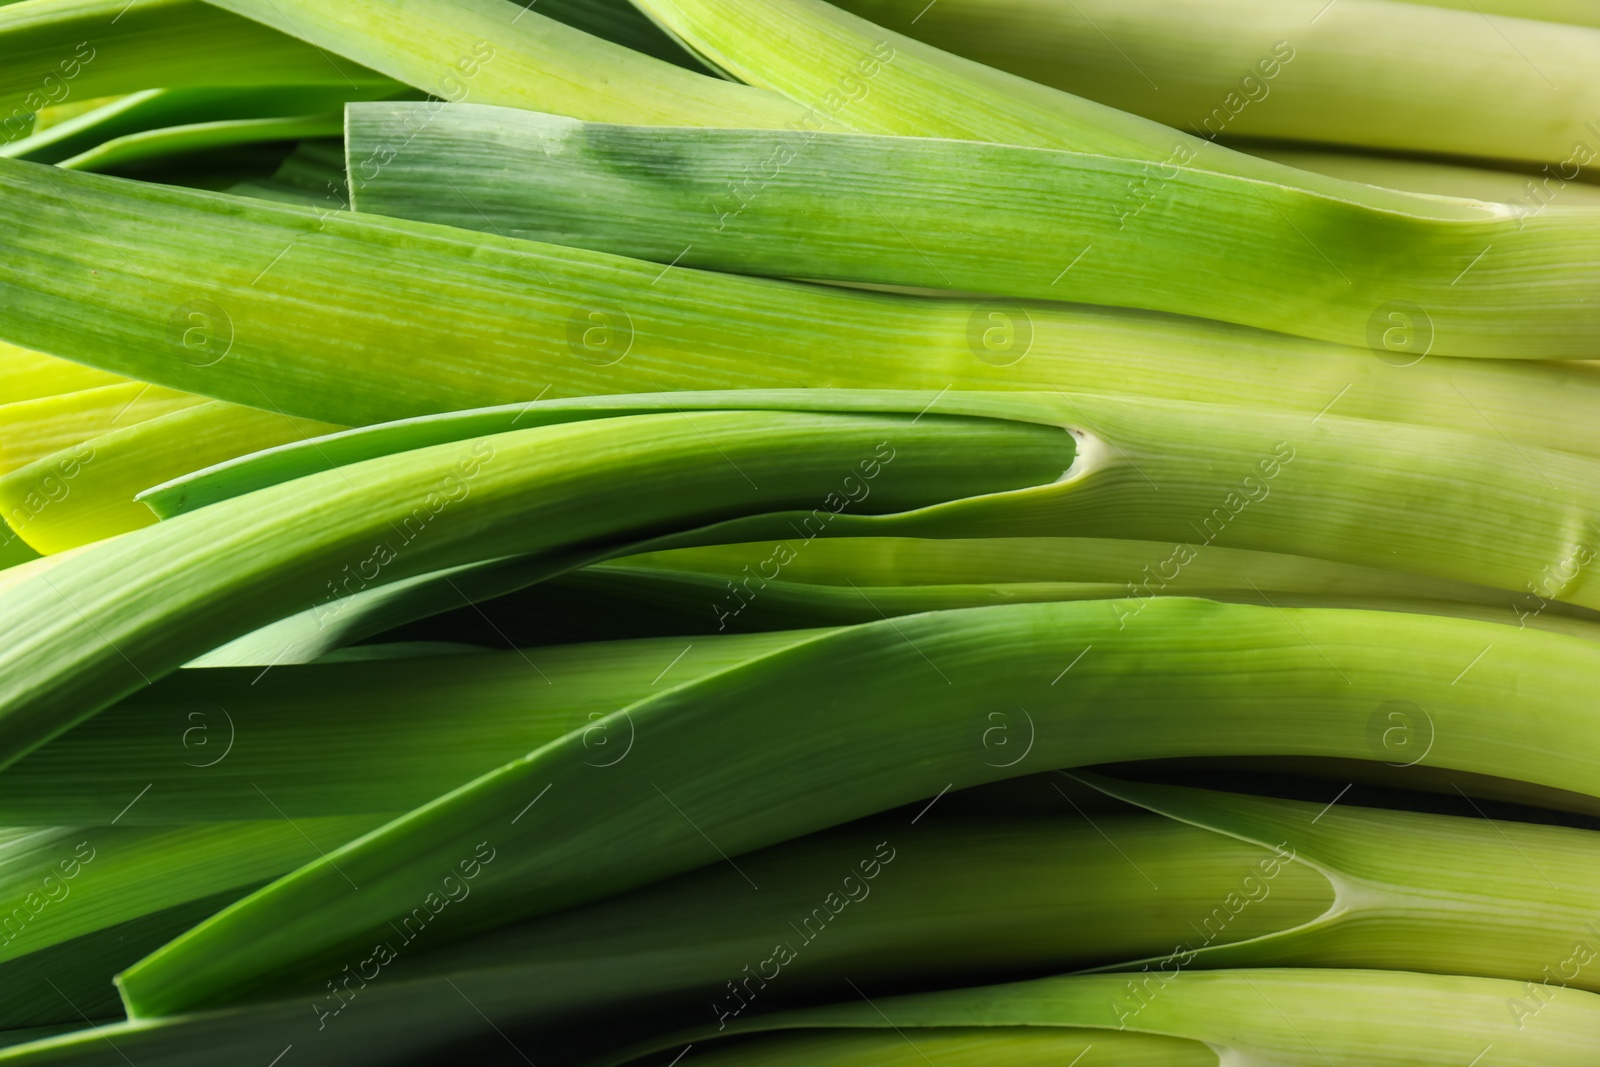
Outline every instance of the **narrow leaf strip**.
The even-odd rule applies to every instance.
[[[1072,428],[1081,446],[1068,477],[1029,491],[898,520],[852,515],[839,497],[823,505],[833,513],[789,516],[789,527],[774,531],[766,518],[744,527],[736,519],[697,536],[697,544],[860,533],[922,537],[1081,536],[1172,542],[1172,548],[1147,564],[1168,581],[1213,543],[1487,585],[1552,600],[1600,609],[1600,591],[1591,564],[1600,547],[1600,520],[1593,503],[1594,460],[1553,451],[1511,447],[1491,434],[1463,434],[1326,416],[1313,420],[1234,408],[1072,394],[944,393],[936,401],[943,413],[1009,417]],[[629,416],[657,405],[683,413],[689,404],[920,411],[930,402],[911,394],[828,391],[688,397],[681,393],[528,404],[529,418],[568,419],[583,414]],[[411,434],[442,434],[451,417],[376,429],[344,438],[352,455],[367,447],[396,447]],[[456,416],[466,428],[493,414],[467,412]],[[327,460],[302,448],[297,463]],[[288,453],[280,453],[261,473],[268,477]],[[1135,591],[1142,597],[1160,592],[1158,582]],[[1142,566],[1126,580],[1149,582]],[[665,540],[655,548],[682,547]]]
[[[1299,171],[1217,146],[1193,135],[954,55],[860,18],[821,0],[634,0],[689,47],[741,81],[773,89],[807,106],[806,131],[838,128],[861,133],[948,138],[1073,151],[1137,160],[1164,167],[1201,158],[1206,169],[1316,191],[1376,207],[1392,205],[1404,211],[1411,197]]]
[[[85,153],[104,142],[155,129],[231,119],[236,120],[295,115],[339,109],[345,101],[391,95],[393,87],[380,85],[352,87],[276,85],[260,87],[228,88],[150,89],[123,96],[0,148],[0,156],[54,163]]]
[[[1347,180],[1422,193],[1508,203],[1517,211],[1531,213],[1543,203],[1558,203],[1563,207],[1600,206],[1600,190],[1595,185],[1544,174],[1534,177],[1517,172],[1362,153],[1283,147],[1277,144],[1246,142],[1235,147],[1285,164]]]
[[[324,114],[279,118],[229,120],[149,130],[116,138],[62,161],[58,165],[68,170],[112,171],[154,161],[246,145],[340,135],[343,127],[342,114],[333,112]]]

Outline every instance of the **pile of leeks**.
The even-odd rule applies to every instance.
[[[1600,14],[1581,0],[1078,0],[14,0],[0,9],[0,1066],[521,1064],[627,1067],[1591,1066],[1600,1055],[1600,708],[1600,157]]]

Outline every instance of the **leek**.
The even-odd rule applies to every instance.
[[[408,141],[407,150],[352,187],[355,209],[694,267],[742,273],[986,292],[1005,297],[1067,300],[1201,316],[1357,346],[1382,347],[1387,308],[1422,308],[1431,351],[1449,355],[1584,358],[1598,354],[1595,297],[1600,281],[1591,251],[1600,239],[1600,210],[1555,208],[1532,216],[1424,197],[1378,210],[1299,190],[1173,164],[1152,181],[1147,165],[1087,155],[930,139],[602,126],[496,108],[461,106],[424,125],[414,103],[351,105],[347,144],[353,171],[386,146]]]

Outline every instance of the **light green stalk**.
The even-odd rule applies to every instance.
[[[1205,169],[1311,191],[1381,209],[1392,206],[1402,211],[1411,197],[1296,170],[1216,146],[1196,136],[951,54],[860,18],[821,0],[634,0],[690,48],[743,83],[768,87],[808,106],[806,130],[834,128],[863,133],[950,138],[1105,155],[1165,166],[1198,158]]]
[[[0,403],[9,404],[109,385],[125,384],[127,379],[92,367],[39,353],[0,341]]]
[[[337,428],[321,423],[166,390],[151,390],[169,395],[169,410],[51,451],[0,475],[0,514],[37,552],[56,553],[152,524],[154,516],[134,499],[142,488],[205,465],[289,442],[297,442]],[[126,392],[137,388],[131,385],[107,388]],[[111,422],[132,421],[127,415]]]
[[[1223,134],[1472,157],[1515,159],[1556,166],[1567,160],[1568,180],[1600,157],[1600,32],[1572,26],[1488,16],[1498,5],[1459,2],[1434,6],[1376,0],[1251,0],[1073,0],[941,0],[928,9],[914,0],[840,0],[840,6],[874,22],[976,61],[1208,138]]]
[[[1381,210],[1305,190],[1173,164],[1153,172],[1143,161],[940,139],[600,125],[500,108],[456,106],[424,125],[425,105],[379,103],[350,106],[347,145],[352,167],[417,133],[387,166],[352,187],[355,209],[700,268],[769,276],[897,285],[1148,309],[1222,320],[1383,351],[1392,312],[1404,308],[1427,338],[1416,346],[1449,355],[1578,358],[1600,355],[1599,209],[1561,207],[1540,214],[1422,196]]]
[[[9,473],[49,455],[114,430],[206,403],[205,397],[137,382],[120,382],[0,405],[0,473]]]
[[[1000,604],[1124,597],[1148,588],[1145,568],[1170,556],[1175,546],[1138,541],[1096,541],[1073,538],[1026,540],[999,538],[967,541],[926,541],[917,543],[959,549],[971,565],[1043,544],[1056,556],[1073,555],[1103,568],[1086,581],[981,579],[913,584],[899,582],[873,568],[873,539],[806,542],[792,538],[746,546],[736,559],[660,569],[625,558],[552,578],[498,603],[493,614],[504,635],[488,634],[475,609],[459,608],[405,632],[450,637],[461,627],[491,642],[542,643],[620,636],[762,632],[799,627],[853,624],[924,611]],[[1542,628],[1600,640],[1596,614],[1536,596],[1273,554],[1212,549],[1161,587],[1162,595],[1189,595],[1236,602],[1305,607],[1348,607],[1436,614]],[[863,550],[855,557],[835,554],[840,566],[830,583],[788,575],[791,565],[835,546]],[[1100,545],[1113,549],[1096,557]]]
[[[1418,574],[1517,591],[1545,588],[1547,596],[1585,607],[1600,607],[1590,563],[1599,548],[1600,522],[1591,499],[1592,461],[1555,451],[1494,447],[1500,438],[1369,423],[1328,414],[1315,420],[1230,408],[1071,394],[947,393],[937,399],[940,413],[1008,418],[1071,428],[1078,448],[1068,476],[1052,484],[923,516],[862,519],[843,510],[825,523],[828,536],[1079,536],[1168,542],[1172,549],[1131,575],[1140,595],[1154,595],[1212,543]],[[414,434],[422,445],[449,433],[482,433],[498,419],[562,423],[575,418],[631,417],[652,409],[741,408],[922,411],[932,396],[815,391],[593,398],[446,416],[352,433],[341,440],[346,460],[402,446]],[[336,461],[310,444],[217,472],[207,491],[228,494],[231,478],[275,480],[306,464]],[[819,535],[818,519],[800,514],[775,531],[771,519],[727,523],[685,545]]]
[[[1592,1062],[1595,1030],[1600,1024],[1600,996],[1569,990],[1555,991],[1538,1027],[1519,1028],[1505,1015],[1503,1002],[1516,995],[1517,984],[1502,981],[1385,972],[1282,969],[1187,973],[1170,982],[1140,1015],[1135,1032],[1194,1041],[1195,1048],[1174,1062],[1209,1062],[1196,1054],[1209,1045],[1216,1064],[1282,1065],[1286,1067],[1367,1067],[1378,1064],[1412,1067],[1452,1067],[1472,1060],[1507,1067],[1574,1067]],[[1119,1031],[1115,1000],[1121,976],[1049,979],[798,1011],[729,1029],[739,1034],[762,1033],[773,1035],[715,1058],[718,1067],[789,1064],[789,1031],[880,1031],[882,1047],[911,1040],[925,1029],[983,1027],[1002,1038],[1019,1029],[1066,1027],[1064,1037],[1083,1045],[1093,1037],[1075,1028]],[[1031,1043],[1025,1036],[1019,1047],[1003,1044],[993,1063],[1022,1066]],[[850,1058],[832,1058],[833,1043],[813,1039],[817,1064],[850,1064]],[[703,1044],[714,1035],[700,1029],[685,1038]],[[660,1039],[639,1051],[677,1048]]]
[[[1358,351],[1213,323],[1102,309],[917,299],[725,276],[405,221],[279,204],[129,182],[0,159],[0,217],[14,249],[0,269],[15,298],[0,328],[6,339],[178,389],[347,425],[533,398],[682,389],[853,386],[912,388],[1062,389],[1164,396],[1303,412],[1308,421],[1328,409],[1342,414],[1455,427],[1492,426],[1514,440],[1600,454],[1600,427],[1586,413],[1600,402],[1600,377],[1568,368],[1417,360],[1418,352]],[[206,340],[204,359],[184,345],[191,336]],[[988,330],[1011,337],[986,344]],[[188,235],[208,234],[203,250]]]
[[[1210,791],[1121,782],[1091,777],[1090,782],[1109,794],[1185,822],[1292,856],[1325,876],[1335,893],[1326,911],[1302,925],[1251,938],[1223,938],[1234,916],[1273,891],[1260,877],[1208,912],[1205,923],[1143,969],[1129,1007],[1134,1009],[1177,968],[1274,965],[1386,969],[1518,979],[1528,983],[1518,1003],[1507,1007],[1512,1021],[1528,1024],[1549,991],[1570,987],[1600,992],[1600,936],[1597,838],[1593,831],[1340,806],[1268,799]],[[1102,969],[1132,970],[1132,964]]]
[[[1521,212],[1530,213],[1544,204],[1557,204],[1564,208],[1600,206],[1600,186],[1580,181],[1563,181],[1547,173],[1536,174],[1361,153],[1279,147],[1275,144],[1246,143],[1238,148],[1285,164],[1347,180],[1429,194],[1510,203]]]
[[[612,1023],[588,1043],[613,1047],[638,1028],[653,1032],[698,1021],[739,1025],[752,1015],[837,989],[845,976],[877,997],[915,983],[968,983],[992,975],[1065,967],[1182,946],[1183,964],[1119,975],[1112,999],[1134,1024],[1177,974],[1223,962],[1225,947],[1299,966],[1323,958],[1296,931],[1322,929],[1353,951],[1342,963],[1432,971],[1459,957],[1481,972],[1543,980],[1544,950],[1564,960],[1594,904],[1592,847],[1586,832],[1354,809],[1307,824],[1318,810],[1284,802],[1100,781],[1100,786],[1164,808],[1175,820],[1096,811],[1088,823],[1063,789],[1058,817],[888,819],[838,830],[738,858],[736,869],[722,862],[614,899],[452,945],[418,921],[384,939],[402,961],[394,968],[333,970],[338,996],[313,980],[298,998],[237,1012],[182,1016],[129,1034],[162,1063],[183,1037],[212,1050],[239,1042],[293,1044],[316,1062],[381,1063],[387,1053],[380,1034],[427,989],[456,989],[425,1010],[428,1048],[460,1041],[460,1018],[436,1006],[468,1001],[506,1030],[548,1032],[572,1017],[608,1017]],[[1534,914],[1522,906],[1530,874],[1506,873],[1513,854],[1520,865],[1545,869],[1568,886]],[[1369,868],[1372,851],[1397,864],[1381,891],[1350,895],[1349,870]],[[1259,847],[1211,831],[1241,811],[1252,814]],[[1421,885],[1472,885],[1478,895],[1467,915],[1458,899],[1430,900]],[[71,1042],[84,1057],[123,1041],[118,1031]],[[374,1048],[350,1049],[351,1029],[376,1041]],[[622,1013],[623,1006],[647,1002],[650,1011]],[[1344,862],[1324,863],[1330,849]]]
[[[1383,709],[1393,701],[1424,709],[1432,743],[1419,762],[1593,793],[1599,724],[1581,686],[1600,656],[1593,641],[1460,620],[1361,611],[1276,609],[1159,597],[1129,626],[1118,628],[1116,602],[1036,605],[923,614],[823,635],[629,706],[605,720],[638,738],[626,759],[600,769],[574,733],[443,797],[240,903],[123,975],[124,997],[137,1017],[196,1010],[304,981],[371,945],[433,890],[434,875],[480,844],[500,857],[475,882],[473,906],[453,912],[442,928],[451,939],[597,899],[703,864],[951,789],[1058,767],[1177,755],[1317,755],[1384,759]],[[1508,726],[1504,710],[1513,704],[1541,707],[1542,715]],[[996,725],[1016,747],[996,750]]]

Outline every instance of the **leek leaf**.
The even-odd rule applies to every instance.
[[[1513,440],[1600,454],[1600,427],[1587,413],[1600,402],[1600,377],[1571,368],[1421,359],[1419,351],[1375,354],[1211,323],[1105,309],[916,299],[713,274],[412,222],[167,188],[0,159],[0,215],[14,250],[0,265],[0,328],[8,340],[170,387],[346,426],[532,398],[658,390],[852,385],[901,388],[1061,389],[1161,396],[1300,411],[1310,420],[1325,412],[1454,427],[1492,426]],[[188,234],[209,235],[201,257]]]
[[[1368,343],[1387,306],[1423,308],[1433,352],[1452,355],[1587,358],[1600,354],[1593,247],[1600,242],[1600,209],[1554,209],[1523,217],[1508,210],[1423,198],[1380,210],[1304,190],[1174,165],[1159,174],[1159,211],[1128,193],[1150,180],[1146,164],[1083,154],[924,138],[609,126],[507,109],[464,105],[423,124],[419,104],[351,104],[346,142],[353,162],[417,133],[389,164],[353,187],[355,209],[700,268],[770,276],[875,283],[1148,309],[1217,319],[1356,346]]]

